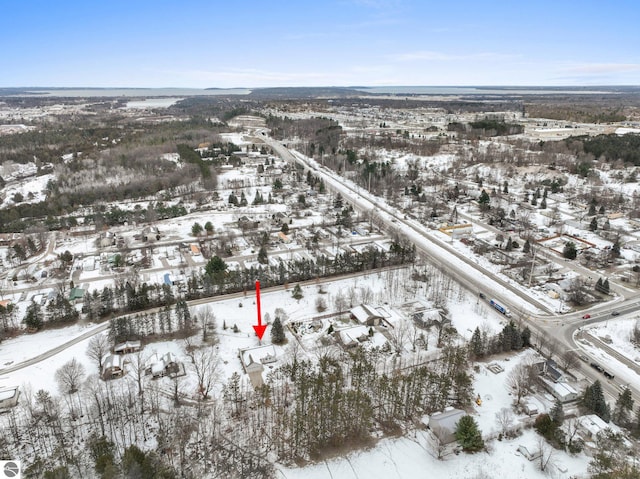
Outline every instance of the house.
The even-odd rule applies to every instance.
[[[551,393],[554,397],[564,403],[576,400],[580,394],[571,386],[565,382],[553,382],[544,377],[543,376],[542,381],[543,385],[547,391]]]
[[[148,371],[154,379],[165,376],[171,376],[176,375],[181,371],[181,366],[175,355],[168,351],[166,354],[152,362]]]
[[[436,308],[430,308],[426,309],[420,310],[411,314],[411,318],[418,327],[424,328],[428,328],[436,324],[440,324],[443,320],[441,311]]]
[[[354,347],[368,340],[369,338],[369,330],[366,326],[357,326],[343,329],[337,332],[339,336],[340,340],[345,347]]]
[[[286,234],[281,231],[278,233],[279,240],[284,243],[290,243],[291,241],[291,240]]]
[[[350,310],[350,315],[352,319],[354,319],[360,323],[369,326],[378,326],[387,315],[381,309],[371,305],[363,304]]]
[[[552,360],[547,360],[535,364],[539,374],[546,377],[554,382],[560,382],[564,381],[564,377],[562,371],[560,371],[556,362]]]
[[[458,224],[456,225],[446,225],[440,228],[439,227],[439,231],[452,237],[453,239],[468,238],[473,234],[473,228],[472,224]]]
[[[116,354],[128,354],[136,352],[142,349],[140,340],[134,341],[128,341],[114,345],[113,352]]]
[[[428,427],[443,445],[455,442],[455,433],[458,421],[467,414],[465,411],[453,408],[451,408],[440,413],[435,413],[429,417]]]
[[[607,424],[605,421],[595,414],[591,414],[583,416],[578,419],[579,425],[579,433],[584,441],[594,441],[599,433],[607,429],[612,429],[611,425]]]
[[[111,354],[105,358],[103,365],[102,372],[102,378],[105,380],[121,377],[124,375],[124,368],[122,356],[115,354]]]
[[[248,375],[251,382],[255,389],[263,386],[264,384],[262,373],[264,369],[263,363],[255,362],[251,354],[249,354],[247,361],[249,362],[245,366],[245,371]]]
[[[243,229],[256,229],[260,226],[260,222],[252,219],[246,216],[242,216],[237,220],[237,224],[239,228]]]
[[[252,384],[255,388],[261,387],[263,384],[263,380],[262,373],[266,365],[273,363],[277,361],[276,348],[272,345],[243,349],[239,350],[239,356],[245,372],[249,377]]]
[[[239,350],[241,361],[246,370],[247,365],[250,363],[250,357],[254,360],[258,361],[262,364],[269,364],[273,363],[277,360],[275,347],[271,345],[264,346],[244,349]]]
[[[281,226],[283,224],[291,224],[292,220],[292,219],[288,217],[285,213],[281,212],[278,212],[273,215],[272,216],[273,224],[277,226]]]
[[[78,288],[76,287],[71,289],[69,296],[69,301],[81,301],[83,298],[85,291],[84,289]]]
[[[20,392],[18,386],[13,386],[15,387],[0,388],[0,412],[4,412],[17,405]]]

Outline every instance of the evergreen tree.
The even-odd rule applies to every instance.
[[[296,300],[300,300],[303,296],[303,294],[301,288],[299,284],[296,284],[292,293],[292,297],[296,299]]]
[[[610,252],[610,256],[613,260],[620,257],[620,245],[619,240],[616,240],[612,246]]]
[[[595,285],[595,288],[594,288],[596,291],[603,292],[603,281],[601,277],[599,277]]]
[[[610,286],[608,278],[607,278],[603,281],[602,285],[602,289],[604,293],[609,294],[610,292]]]
[[[586,388],[583,398],[583,405],[588,409],[592,411],[607,422],[610,420],[610,409],[605,400],[601,384],[597,379],[594,383]]]
[[[283,326],[279,317],[277,315],[271,327],[271,339],[273,344],[283,344],[286,339]]]
[[[207,221],[204,226],[207,236],[208,235],[212,234],[214,230],[213,223],[212,225],[211,221]]]
[[[554,423],[556,423],[558,426],[562,424],[564,420],[564,413],[563,406],[562,402],[558,399],[556,399],[555,403],[549,414]]]
[[[527,255],[530,251],[531,246],[530,243],[529,239],[526,239],[526,240],[523,246],[523,253],[527,253]]]
[[[488,193],[483,189],[478,200],[478,204],[480,205],[480,210],[485,211],[489,210],[490,206],[490,197]]]
[[[257,261],[261,264],[267,264],[268,262],[267,251],[265,245],[262,245],[259,250],[257,258]]]
[[[192,235],[198,237],[203,230],[203,227],[197,222],[195,222],[192,227]]]
[[[588,214],[588,216],[594,216],[596,213],[596,208],[595,203],[592,202],[589,209]]]
[[[503,183],[503,194],[508,194],[509,190],[508,189],[508,183],[506,179]]]
[[[547,207],[547,205],[546,198],[542,198],[540,205],[540,209],[546,209]]]
[[[479,327],[476,327],[473,333],[470,343],[470,347],[472,354],[476,357],[480,357],[484,355],[484,348],[482,340],[481,333]]]
[[[596,217],[594,216],[591,221],[589,227],[590,231],[594,232],[597,230],[598,226]]]
[[[568,259],[572,260],[576,258],[577,256],[577,251],[575,243],[574,242],[570,241],[565,244],[563,251],[563,256]]]
[[[41,310],[40,304],[32,301],[26,310],[26,314],[24,318],[24,322],[28,328],[38,330],[42,328],[44,321],[43,314]]]
[[[634,402],[631,391],[627,386],[624,390],[620,393],[616,402],[613,414],[613,421],[617,424],[625,427],[629,424],[633,410]]]
[[[522,331],[521,335],[522,341],[522,346],[525,347],[530,347],[531,345],[531,341],[530,343],[531,337],[531,332],[528,326],[526,326]]]
[[[466,415],[459,420],[456,428],[455,435],[457,441],[465,452],[476,452],[484,448],[484,442],[477,423],[473,417]]]
[[[507,240],[506,242],[505,249],[507,251],[512,251],[513,247],[512,241],[510,236]]]
[[[237,206],[238,204],[238,200],[236,196],[233,192],[231,192],[228,198],[228,202],[229,204]]]

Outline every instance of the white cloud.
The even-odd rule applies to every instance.
[[[491,60],[495,61],[504,60],[512,60],[520,57],[519,55],[505,54],[493,52],[485,52],[466,54],[460,55],[434,51],[416,51],[412,52],[407,52],[391,56],[391,59],[400,62],[423,61],[459,61],[463,60],[467,61],[472,60]]]
[[[563,70],[568,73],[589,74],[618,73],[640,71],[640,64],[636,63],[587,63],[583,64],[575,65],[567,67]]]

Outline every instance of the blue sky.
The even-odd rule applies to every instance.
[[[185,87],[227,87],[394,85],[640,85],[640,2],[633,0],[590,1],[558,0],[461,0],[329,0],[317,1],[197,0],[57,0],[0,0],[0,86]]]

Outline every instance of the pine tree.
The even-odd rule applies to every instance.
[[[32,301],[28,307],[25,315],[24,322],[28,328],[33,329],[39,330],[43,325],[44,321],[43,316],[40,305],[36,302]]]
[[[458,422],[455,433],[456,439],[464,451],[469,452],[475,452],[484,448],[484,442],[477,423],[473,417],[466,415],[461,418]]]
[[[610,409],[604,398],[602,387],[600,382],[597,379],[594,383],[586,388],[583,398],[583,405],[587,408],[592,411],[600,417],[607,423],[610,419]]]
[[[565,244],[563,251],[563,256],[568,259],[573,260],[577,257],[577,251],[575,243],[571,241],[570,241]]]
[[[603,281],[601,277],[599,277],[595,285],[595,288],[593,288],[597,291],[602,292],[603,285]]]
[[[303,296],[303,294],[301,288],[299,284],[296,284],[293,291],[292,292],[292,297],[297,300],[299,301]]]
[[[558,426],[562,424],[564,420],[564,412],[562,402],[557,398],[555,403],[549,414],[551,418]]]
[[[590,231],[594,232],[597,230],[598,226],[596,217],[594,216],[591,221],[589,227]]]
[[[627,386],[619,395],[614,408],[613,417],[613,421],[620,426],[627,426],[630,422],[633,411],[634,401],[630,390]]]
[[[610,286],[608,278],[607,278],[603,281],[602,285],[602,289],[604,293],[609,294],[610,292]]]
[[[267,264],[268,262],[267,252],[266,247],[262,245],[259,250],[257,258],[257,261],[261,264]]]
[[[476,357],[480,357],[484,355],[484,349],[482,341],[481,333],[479,327],[476,327],[473,333],[470,343],[470,347],[472,354]]]
[[[271,339],[273,344],[283,344],[286,339],[283,326],[279,317],[277,315],[271,327]]]
[[[530,243],[529,239],[527,239],[524,244],[523,249],[523,253],[527,253],[527,255],[530,251],[531,246]]]

